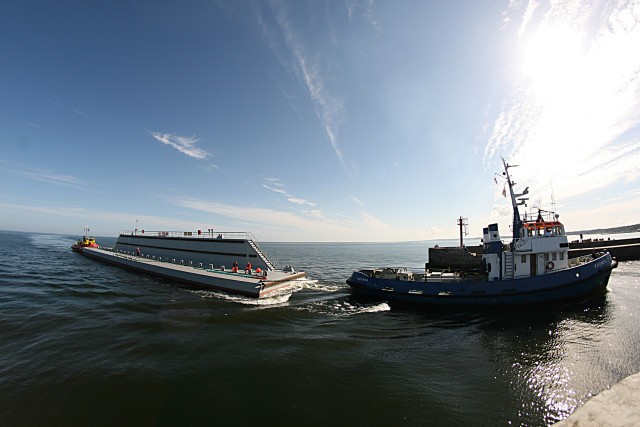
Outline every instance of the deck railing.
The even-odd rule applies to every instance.
[[[252,239],[253,237],[250,233],[242,232],[206,230],[190,231],[158,231],[136,230],[121,230],[119,235],[132,235],[148,237],[171,237],[192,238],[237,239]]]

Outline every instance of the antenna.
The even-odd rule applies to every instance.
[[[460,247],[464,247],[463,238],[463,232],[465,236],[468,234],[467,229],[468,223],[468,219],[461,216],[460,216],[457,221],[458,226],[459,224],[460,232]]]
[[[555,212],[557,211],[555,202],[555,198],[553,186],[553,185],[551,180],[549,176],[549,182],[551,189],[551,197],[552,211]]]

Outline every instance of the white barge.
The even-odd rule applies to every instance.
[[[82,247],[81,254],[111,264],[200,287],[217,289],[256,298],[263,298],[286,292],[293,286],[295,280],[306,277],[304,272],[296,272],[290,265],[278,270],[259,245],[257,241],[250,233],[242,232],[183,232],[147,231],[121,232],[113,248],[97,247]]]

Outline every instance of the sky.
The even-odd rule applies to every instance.
[[[640,223],[640,0],[618,1],[475,0],[471,1],[387,0],[191,1],[57,1],[5,0],[0,19],[0,229],[78,235],[87,224],[95,236],[116,236],[121,230],[178,231],[249,231],[262,241],[382,242],[458,238],[457,217],[468,218],[468,237],[480,237],[486,224],[498,222],[503,237],[510,236],[511,207],[502,195],[501,158],[517,166],[509,170],[519,189],[529,186],[528,209],[555,210],[569,231]]]

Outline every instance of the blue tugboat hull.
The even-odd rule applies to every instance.
[[[452,305],[509,305],[526,304],[568,300],[603,292],[606,288],[612,269],[618,265],[609,253],[584,264],[544,275],[506,280],[497,280],[493,281],[465,279],[454,280],[428,279],[424,281],[417,281],[379,278],[356,270],[346,282],[355,292],[373,297],[396,301],[425,304]]]

